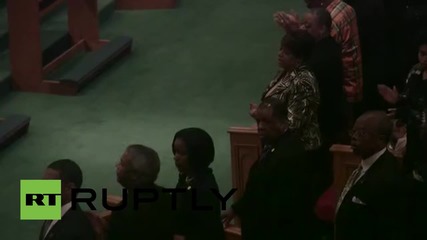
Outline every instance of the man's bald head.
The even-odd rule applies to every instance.
[[[143,186],[148,185],[154,184],[158,176],[160,169],[160,160],[158,155],[156,151],[149,147],[142,145],[136,144],[128,146],[122,157],[120,162],[117,166],[117,177],[119,182],[126,188]]]
[[[393,124],[391,120],[387,115],[386,112],[380,111],[371,111],[373,112],[368,112],[362,115],[358,120],[359,121],[360,121],[377,134],[378,138],[384,142],[384,144],[387,144],[390,139],[393,129]]]
[[[352,139],[351,143],[355,153],[359,155],[363,158],[366,158],[379,151],[386,147],[390,138],[392,134],[393,128],[393,124],[391,120],[385,112],[379,111],[371,111],[364,114],[357,119],[355,123],[353,128]]]

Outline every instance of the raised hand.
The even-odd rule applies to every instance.
[[[382,96],[385,101],[391,104],[395,104],[397,103],[399,99],[399,95],[398,91],[395,86],[392,88],[389,87],[381,84],[377,86],[379,94]]]
[[[286,29],[285,20],[286,22],[286,13],[284,12],[276,12],[273,16],[275,22],[280,26],[285,29]]]
[[[274,19],[276,23],[280,26],[287,32],[294,32],[301,28],[301,24],[298,15],[294,12],[292,12],[288,14],[284,12],[278,12],[274,14]]]

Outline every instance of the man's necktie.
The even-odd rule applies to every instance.
[[[268,156],[272,151],[273,148],[269,145],[268,145],[264,146],[264,147],[260,157],[260,161],[262,161],[266,160]]]
[[[357,169],[353,171],[346,184],[340,196],[336,209],[337,212],[339,208],[346,195],[351,188],[356,182],[362,172],[362,166],[360,165]]]

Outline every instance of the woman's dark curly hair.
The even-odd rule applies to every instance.
[[[312,53],[315,44],[315,40],[314,39],[310,34],[305,31],[301,30],[291,34],[287,34],[282,38],[281,45],[281,49],[285,49],[296,58],[302,60],[303,62],[307,61],[310,57]]]

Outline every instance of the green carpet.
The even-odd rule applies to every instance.
[[[147,144],[157,150],[162,160],[162,169],[157,183],[170,187],[177,182],[177,174],[172,160],[171,143],[174,133],[181,128],[196,126],[206,129],[214,138],[216,146],[216,158],[213,167],[222,191],[228,191],[231,185],[230,145],[227,130],[230,126],[253,124],[248,115],[249,103],[257,101],[266,84],[270,81],[277,69],[276,57],[282,32],[272,21],[272,14],[279,9],[303,10],[303,1],[263,0],[182,0],[179,8],[174,10],[130,12],[116,12],[102,30],[103,37],[110,38],[120,35],[128,35],[134,38],[133,53],[100,76],[77,96],[70,97],[14,92],[0,102],[0,112],[5,113],[19,113],[31,115],[32,119],[29,134],[0,153],[0,179],[3,184],[0,193],[2,206],[0,210],[0,240],[37,239],[41,221],[19,221],[19,179],[40,178],[47,164],[59,158],[69,158],[78,162],[84,171],[84,186],[97,189],[109,188],[112,194],[118,194],[120,189],[115,178],[115,165],[126,146],[135,143]]]

